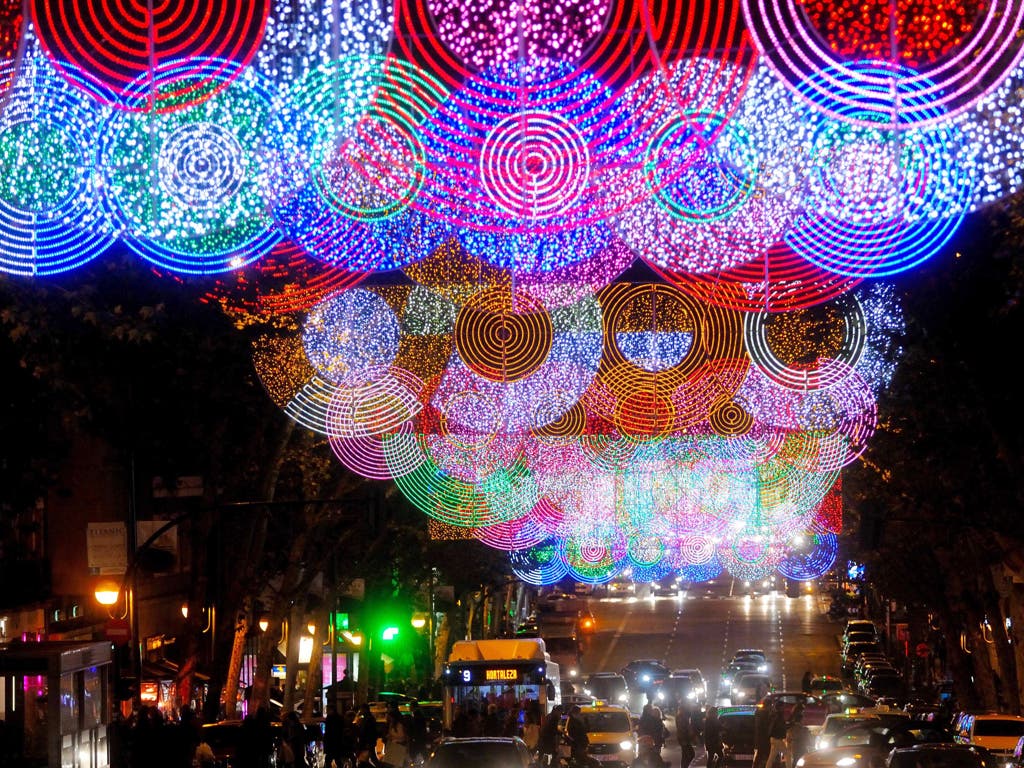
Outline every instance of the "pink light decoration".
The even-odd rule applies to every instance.
[[[378,480],[390,480],[397,476],[405,475],[417,469],[425,459],[420,451],[415,450],[415,440],[412,421],[405,421],[393,432],[362,437],[342,437],[335,435],[328,435],[330,445],[335,455],[346,468],[366,478]],[[385,453],[384,444],[385,439],[394,442],[406,441],[410,450],[396,450],[393,445],[389,458]]]
[[[447,2],[426,0],[433,21],[437,38],[467,66],[477,70],[496,64],[506,64],[517,60],[556,59],[571,61],[579,60],[604,29],[611,5],[607,0],[523,0],[517,3],[506,0],[487,0]]]

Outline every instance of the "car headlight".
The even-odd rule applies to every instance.
[[[801,768],[805,765],[805,761],[803,757],[802,757],[797,760],[796,764],[796,768]]]
[[[619,701],[627,701],[629,696],[625,693],[620,693],[617,697]]]
[[[651,680],[651,676],[648,674],[643,674],[641,678],[643,682],[648,682]]]
[[[658,691],[656,696],[658,700],[664,700],[665,697],[663,692],[662,691]]]
[[[690,690],[687,694],[687,698],[693,700],[695,700],[697,696],[697,692],[694,690]]]
[[[705,693],[705,689],[704,686],[697,686],[695,689],[696,692],[701,695]]]
[[[857,762],[857,758],[850,756],[839,759],[836,764],[840,768],[846,768],[855,765]]]
[[[576,677],[578,673],[579,672],[575,669],[571,669],[570,672],[570,676],[572,677]]]
[[[767,664],[763,664],[758,666],[758,671],[761,672],[766,672],[767,670]]]
[[[633,744],[631,740],[625,740],[619,743],[619,748],[622,750],[633,750]]]

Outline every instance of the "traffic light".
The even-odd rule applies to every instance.
[[[399,628],[396,626],[387,626],[382,629],[381,639],[386,642],[392,642],[399,638]]]

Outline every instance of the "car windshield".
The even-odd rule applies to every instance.
[[[435,768],[521,768],[522,762],[514,744],[495,742],[494,743],[474,741],[461,743],[447,743],[440,745],[426,764]]]
[[[752,742],[754,734],[754,718],[751,712],[743,714],[720,715],[723,743],[730,744]]]
[[[587,732],[603,732],[628,733],[633,729],[629,716],[623,712],[592,712],[582,714]]]
[[[974,728],[974,735],[984,737],[1019,737],[1024,735],[1024,721],[1005,719],[979,719],[976,720]]]

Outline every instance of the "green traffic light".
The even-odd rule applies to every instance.
[[[399,632],[398,627],[393,626],[385,627],[382,633],[382,639],[385,641],[389,641],[393,640],[398,636]]]

